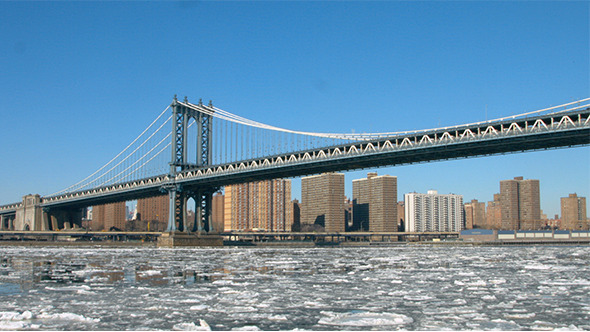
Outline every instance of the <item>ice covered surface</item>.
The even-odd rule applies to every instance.
[[[98,248],[42,248],[0,247],[0,330],[314,330],[590,330],[590,247],[464,247],[404,246],[389,248],[250,248],[196,249]]]

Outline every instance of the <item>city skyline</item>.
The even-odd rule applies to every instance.
[[[0,166],[0,204],[17,203],[26,193],[48,195],[77,182],[111,159],[168,105],[175,93],[196,100],[201,97],[244,117],[282,127],[317,132],[374,132],[422,129],[473,122],[517,114],[588,97],[590,92],[588,2],[497,3],[493,2],[459,3],[420,2],[330,3],[139,3],[1,2],[0,41],[7,46],[0,79],[0,96],[6,128],[0,133],[7,161]],[[399,177],[399,192],[426,192],[433,188],[442,193],[461,193],[467,200],[491,201],[499,180],[522,176],[541,180],[541,207],[547,215],[560,214],[560,198],[572,193],[586,197],[590,196],[589,147],[565,149],[373,169]],[[345,172],[346,182],[362,177],[365,171]],[[174,16],[177,24],[159,24]],[[295,194],[300,184],[297,178],[293,182]]]

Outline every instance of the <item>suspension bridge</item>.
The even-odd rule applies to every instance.
[[[590,98],[530,112],[492,120],[454,126],[412,131],[373,133],[314,133],[281,128],[248,119],[202,102],[190,103],[186,97],[180,101],[175,96],[173,100],[140,135],[111,160],[84,179],[60,191],[43,196],[35,195],[24,196],[21,202],[0,206],[1,229],[32,230],[40,231],[61,229],[65,223],[80,224],[82,209],[86,207],[167,194],[169,199],[168,233],[179,230],[210,231],[211,219],[212,194],[227,185],[268,179],[296,177],[326,172],[351,170],[530,151],[590,145]],[[190,197],[196,202],[195,221],[187,221],[186,205]]]

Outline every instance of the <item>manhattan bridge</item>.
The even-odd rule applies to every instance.
[[[190,103],[186,97],[180,101],[176,97],[139,136],[108,162],[84,179],[60,191],[45,196],[33,195],[24,196],[22,202],[0,206],[1,229],[13,228],[19,230],[52,231],[62,229],[66,223],[80,225],[83,209],[92,206],[164,195],[169,196],[169,211],[167,231],[211,231],[212,195],[226,185],[271,179],[296,177],[320,173],[420,163],[425,162],[589,145],[590,141],[590,98],[540,110],[487,121],[440,128],[410,131],[375,133],[315,133],[285,129],[244,118],[204,102]],[[192,198],[196,208],[194,220],[187,220],[187,201]]]

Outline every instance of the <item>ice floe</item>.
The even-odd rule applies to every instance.
[[[413,322],[413,319],[405,315],[389,313],[356,312],[352,312],[348,313],[338,313],[328,317],[322,317],[317,324],[326,325],[349,326],[360,327],[366,327],[391,326],[408,324]]]
[[[211,331],[211,328],[207,322],[201,319],[199,321],[199,325],[197,325],[193,322],[187,323],[181,323],[175,324],[172,328],[172,330],[177,331]]]

